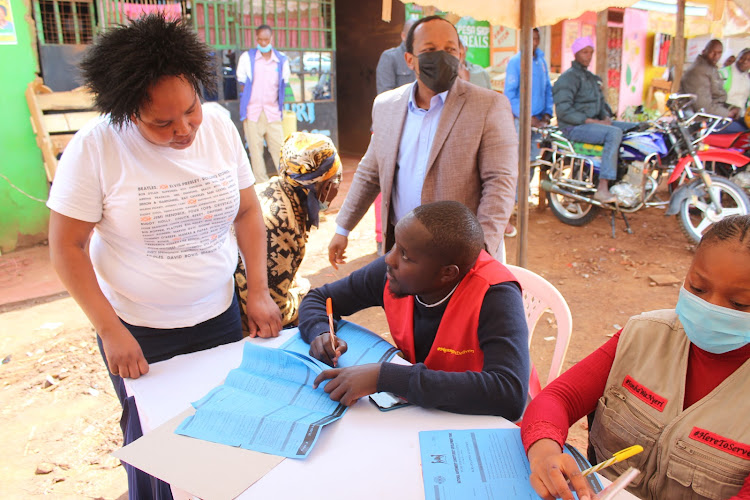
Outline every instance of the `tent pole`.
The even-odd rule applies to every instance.
[[[675,29],[674,49],[672,61],[674,68],[672,87],[672,92],[678,92],[679,90],[685,59],[685,41],[684,37],[685,23],[685,16],[686,0],[677,0],[676,24]]]
[[[521,50],[521,82],[519,128],[518,181],[517,191],[518,209],[517,223],[518,229],[517,266],[527,268],[528,224],[529,160],[531,140],[531,101],[533,32],[535,0],[527,0],[521,2],[520,16],[521,32],[520,46]]]

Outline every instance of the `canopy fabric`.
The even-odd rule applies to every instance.
[[[455,13],[464,16],[471,16],[478,20],[490,21],[490,24],[520,29],[521,25],[520,14],[521,2],[517,0],[510,1],[506,0],[401,0],[405,3],[413,3],[424,6],[433,6],[441,10]],[[600,11],[610,7],[628,7],[635,4],[637,0],[536,0],[534,12],[535,17],[532,21],[532,26],[542,26],[551,25],[565,19],[573,19],[587,11]],[[750,0],[741,0],[745,2],[750,2]]]

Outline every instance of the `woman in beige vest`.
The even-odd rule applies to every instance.
[[[750,216],[732,216],[712,225],[699,244],[674,310],[653,311],[631,318],[624,328],[608,342],[553,382],[529,406],[523,418],[522,437],[530,463],[532,486],[542,498],[573,499],[571,487],[582,500],[594,497],[571,456],[560,453],[570,425],[589,414],[589,460],[594,464],[605,460],[621,449],[639,444],[645,451],[601,472],[611,480],[631,466],[641,471],[628,490],[642,499],[750,499],[750,423],[748,397],[750,388]]]

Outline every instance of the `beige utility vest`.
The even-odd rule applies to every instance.
[[[589,438],[598,462],[608,459],[617,451],[638,444],[644,447],[643,452],[602,472],[611,481],[630,467],[638,468],[641,472],[628,490],[642,499],[664,500],[679,499],[727,499],[737,494],[750,472],[750,406],[750,360],[746,362],[710,393],[683,411],[686,375],[690,343],[674,310],[660,310],[647,313],[631,318],[622,332],[603,396],[599,400]]]

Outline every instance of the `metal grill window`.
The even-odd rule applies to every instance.
[[[158,13],[162,13],[169,19],[176,19],[182,17],[186,11],[186,6],[184,1],[180,0],[137,0],[130,1],[114,0],[96,0],[99,20],[100,28],[105,29],[110,26],[117,24],[127,24],[129,20],[136,19],[147,14]]]
[[[333,28],[335,24],[333,0],[239,0],[235,1],[215,0],[195,0],[193,4],[192,18],[194,26],[206,43],[216,48],[238,47],[241,51],[255,46],[255,27],[264,24],[270,25],[274,31],[274,45],[281,50],[304,50],[333,51],[335,46],[335,33]]]
[[[87,44],[92,42],[95,26],[94,1],[48,0],[36,0],[34,4],[34,11],[37,30],[40,43],[50,45],[75,44]]]

